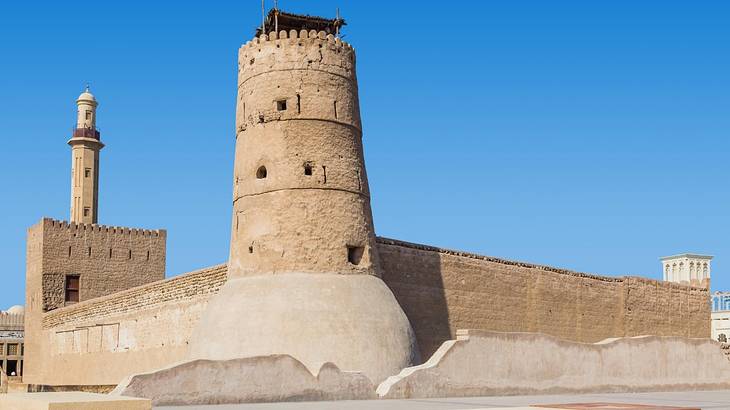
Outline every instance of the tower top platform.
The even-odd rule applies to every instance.
[[[260,25],[255,32],[255,36],[258,37],[271,31],[289,31],[294,30],[299,31],[304,30],[308,31],[315,30],[316,32],[323,31],[328,34],[335,34],[346,24],[345,20],[341,18],[329,19],[316,16],[302,15],[284,12],[275,8],[269,11],[264,21],[264,31]]]

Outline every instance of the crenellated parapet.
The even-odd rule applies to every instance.
[[[268,71],[274,66],[278,69],[312,69],[326,71],[350,79],[355,69],[356,60],[354,48],[348,43],[343,41],[336,37],[323,31],[317,32],[313,30],[309,32],[303,30],[299,32],[292,30],[290,32],[282,31],[278,33],[272,32],[267,35],[263,35],[248,42],[239,49],[239,84],[263,72]]]
[[[93,224],[70,222],[62,220],[57,220],[50,218],[43,218],[42,222],[44,226],[50,229],[56,229],[60,232],[64,231],[70,233],[76,234],[86,232],[93,232],[110,234],[114,235],[131,236],[166,237],[166,230],[155,230],[134,228]]]
[[[359,139],[362,135],[358,101],[354,49],[347,43],[325,32],[292,31],[288,32],[270,33],[247,43],[239,49],[239,75],[238,79],[239,95],[237,115],[237,137],[253,125],[278,121],[310,119],[330,122],[350,128]]]

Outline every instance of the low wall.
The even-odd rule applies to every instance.
[[[694,339],[650,336],[609,340],[594,344],[571,342],[540,334],[478,331],[459,331],[457,340],[446,341],[425,364],[409,368],[381,383],[376,392],[383,398],[419,398],[475,396],[652,391],[676,391],[726,389],[730,388],[730,362],[723,353],[720,344],[709,339]]]
[[[456,329],[483,329],[495,331],[543,333],[574,341],[595,342],[606,338],[643,335],[678,336],[697,338],[710,337],[709,290],[671,283],[632,277],[607,277],[442,249],[378,237],[378,249],[383,269],[383,279],[393,292],[411,322],[424,359],[429,357],[443,342],[454,338]]]
[[[154,370],[187,359],[191,335],[211,296],[216,293],[225,281],[227,269],[224,264],[214,267],[131,289],[52,311],[42,315],[41,346],[40,375],[30,383],[49,385],[115,385],[131,374]]]
[[[364,400],[376,398],[375,387],[363,373],[341,371],[332,363],[324,363],[316,374],[312,374],[302,363],[288,355],[269,355],[238,359],[217,361],[209,360],[197,360],[176,365],[150,373],[132,376],[119,385],[111,395],[150,398],[155,406],[174,405],[202,405],[267,402],[300,401]]]

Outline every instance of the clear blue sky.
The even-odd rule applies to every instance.
[[[730,120],[730,2],[724,1],[424,1],[280,1],[283,9],[333,16],[338,5],[348,22],[345,39],[356,46],[366,154],[377,234],[389,237],[601,274],[661,277],[658,257],[683,251],[714,254],[713,289],[730,289],[730,164],[728,160]],[[261,16],[257,0],[191,2],[131,1],[121,2],[4,1],[0,7],[0,178],[0,309],[23,302],[26,228],[44,216],[68,219],[71,154],[66,143],[75,118],[74,100],[88,80],[100,102],[98,121],[106,147],[102,152],[100,206],[101,224],[168,229],[168,277],[227,260],[231,203],[237,47],[249,39]]]

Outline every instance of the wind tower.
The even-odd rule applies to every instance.
[[[273,8],[255,38],[239,49],[239,58],[233,210],[228,282],[210,303],[191,345],[192,357],[221,360],[272,354],[291,354],[316,374],[323,363],[332,362],[344,370],[364,371],[375,383],[411,364],[416,358],[415,340],[408,319],[381,278],[364,159],[354,48],[336,37],[345,20],[289,14]]]
[[[100,139],[100,133],[96,127],[96,111],[98,103],[87,85],[86,90],[77,98],[77,122],[72,137],[67,143],[71,146],[72,156],[71,207],[70,222],[75,223],[96,224],[98,220],[98,192],[99,170],[99,154],[104,145]]]

